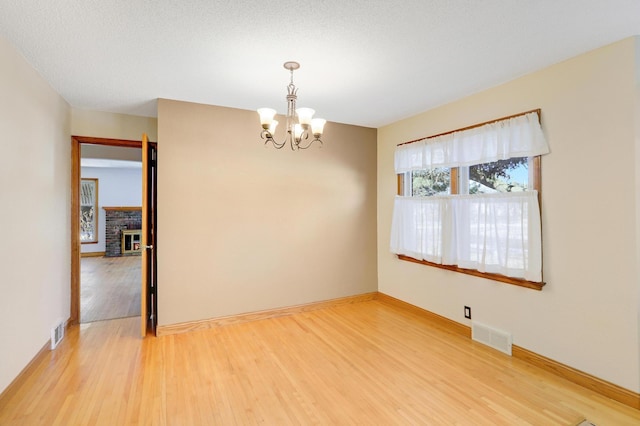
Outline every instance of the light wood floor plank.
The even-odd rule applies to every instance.
[[[586,418],[598,425],[640,425],[640,412],[518,360],[448,331],[412,311],[376,300],[155,338],[139,339],[139,319],[129,318],[73,326],[57,350],[45,355],[22,386],[0,401],[0,425],[248,425],[252,424],[303,425],[377,424],[388,425],[575,425]]]
[[[86,257],[81,259],[80,322],[83,323],[135,316],[140,316],[141,302],[141,256],[124,256],[122,257]]]

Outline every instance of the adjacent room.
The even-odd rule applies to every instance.
[[[383,1],[213,2],[46,2],[10,0],[0,4],[0,193],[3,233],[0,243],[0,336],[0,425],[233,424],[638,425],[640,418],[640,3],[629,0],[508,2]]]
[[[141,206],[142,192],[141,149],[85,144],[81,145],[80,228],[81,254],[80,293],[80,323],[139,316],[141,303]]]

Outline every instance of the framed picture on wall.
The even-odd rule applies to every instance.
[[[80,195],[80,239],[81,243],[98,243],[98,179],[90,178],[81,178]]]

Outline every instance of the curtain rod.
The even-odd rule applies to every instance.
[[[410,141],[397,144],[397,146],[400,146],[417,142],[437,137],[471,129],[498,122],[525,115],[533,112],[537,113],[539,121],[541,114],[541,109],[539,108],[524,112],[500,118],[480,123],[457,129],[437,134],[430,136],[417,139]]]

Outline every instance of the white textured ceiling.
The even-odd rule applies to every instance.
[[[157,97],[248,109],[269,106],[285,113],[285,97],[289,74],[281,65],[288,60],[297,60],[303,65],[295,74],[300,106],[316,108],[317,115],[332,121],[377,127],[405,118],[629,36],[640,34],[640,0],[390,0],[216,0],[0,0],[0,34],[10,41],[52,86],[75,108],[155,116]]]

